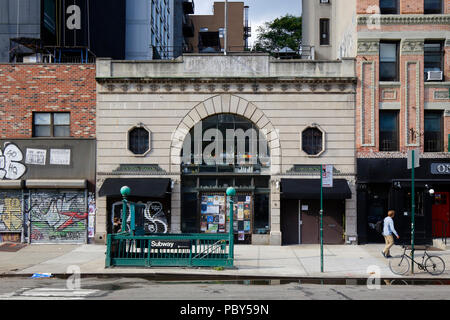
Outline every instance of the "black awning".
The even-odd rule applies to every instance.
[[[320,199],[320,178],[316,179],[281,179],[281,194],[282,198],[289,199]],[[347,180],[343,179],[333,179],[333,188],[323,188],[323,195],[324,199],[333,199],[337,200],[342,199],[350,199],[352,195],[351,191],[348,185]]]
[[[166,196],[171,179],[167,178],[107,178],[98,192],[100,197],[107,196],[116,196],[121,197],[120,189],[124,186],[128,186],[131,190],[130,196],[132,196],[162,198]]]

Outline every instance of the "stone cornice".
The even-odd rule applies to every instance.
[[[379,55],[379,46],[380,40],[378,39],[358,39],[357,52],[358,55]]]
[[[376,22],[382,25],[425,25],[429,24],[442,25],[446,25],[450,24],[450,14],[428,15],[422,15],[416,14],[418,15],[358,15],[357,20],[358,25],[367,25],[368,23],[372,24]]]
[[[294,79],[266,79],[262,78],[256,79],[172,79],[123,79],[113,78],[101,79],[97,78],[99,90],[100,94],[172,94],[182,94],[191,93],[195,94],[228,93],[260,93],[264,94],[277,93],[293,93],[297,94],[306,93],[319,93],[348,94],[356,92],[356,78],[342,78],[326,79],[322,78]]]

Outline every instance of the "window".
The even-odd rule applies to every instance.
[[[427,14],[439,14],[443,13],[443,5],[442,0],[424,0],[424,13]]]
[[[398,134],[399,133],[398,126],[398,111],[380,111],[379,118],[379,151],[399,151]]]
[[[425,111],[424,120],[424,152],[442,152],[444,148],[443,147],[443,120],[442,111]]]
[[[399,46],[397,42],[393,43],[385,42],[380,42],[380,48],[379,46],[380,54],[380,81],[398,81],[398,48]]]
[[[129,131],[128,134],[128,147],[130,151],[137,155],[145,155],[149,150],[150,152],[150,133],[146,128],[142,127],[135,127]]]
[[[33,113],[33,137],[70,137],[70,113]]]
[[[380,13],[383,14],[398,14],[398,0],[380,0]]]
[[[432,71],[442,71],[443,69],[444,54],[443,45],[443,41],[425,41],[424,46],[424,69],[425,73]]]
[[[328,45],[330,44],[329,27],[329,19],[320,19],[320,45]]]
[[[324,150],[323,144],[324,140],[323,135],[324,135],[322,131],[316,127],[309,127],[302,132],[302,150],[309,155],[313,155],[317,156],[321,154]]]

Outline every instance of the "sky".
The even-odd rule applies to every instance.
[[[289,14],[296,16],[301,16],[301,4],[302,0],[230,0],[227,2],[244,2],[244,5],[249,6],[249,25],[251,26],[252,36],[249,40],[250,45],[255,41],[257,35],[256,30],[266,22],[272,21],[276,18]],[[213,6],[214,0],[194,0],[195,10],[194,14],[207,15],[213,14]]]

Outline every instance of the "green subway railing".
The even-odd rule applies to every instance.
[[[129,267],[175,266],[180,267],[233,267],[233,259],[230,254],[229,238],[228,234],[162,234],[156,235],[134,236],[126,233],[108,235],[107,244],[106,263],[106,267],[118,266]]]
[[[128,202],[126,198],[131,192],[130,188],[123,186],[120,191],[123,197],[122,216],[122,232],[115,234],[109,234],[107,238],[106,267],[120,266],[129,267],[173,266],[182,267],[233,267],[234,259],[234,240],[233,230],[223,234],[145,234],[143,223],[144,207],[140,204]],[[233,200],[230,198],[230,226],[233,226]],[[235,196],[235,191],[232,187],[228,189],[226,194],[231,197]]]

